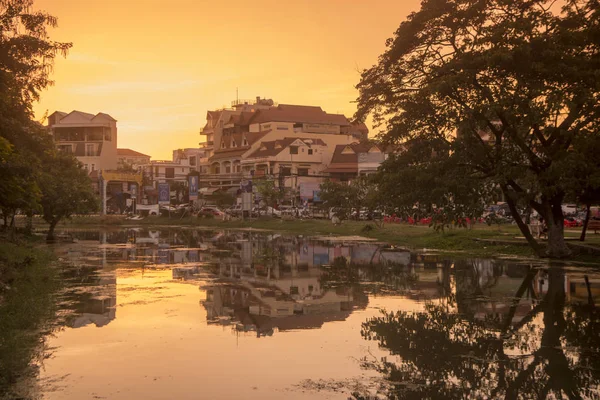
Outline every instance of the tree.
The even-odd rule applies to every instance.
[[[53,151],[48,154],[44,161],[44,175],[40,181],[41,193],[42,193],[41,202],[44,220],[50,224],[47,236],[48,241],[54,240],[54,232],[57,225],[62,219],[70,217],[75,214],[93,212],[98,210],[99,202],[93,191],[89,177],[78,161],[72,155],[63,153],[59,151]]]
[[[283,199],[283,192],[279,188],[275,186],[275,182],[273,180],[265,179],[255,180],[254,184],[258,193],[268,206],[272,207],[277,203]]]
[[[39,92],[53,82],[48,78],[55,57],[60,54],[65,54],[72,44],[52,41],[48,38],[47,27],[56,27],[56,18],[44,12],[33,11],[33,0],[0,0],[0,89],[0,172],[2,177],[0,184],[0,207],[6,222],[9,217],[13,217],[18,209],[30,215],[39,209],[40,191],[39,187],[43,168],[41,160],[53,147],[50,136],[33,120],[32,103],[39,98]]]
[[[433,225],[439,230],[452,225],[466,226],[466,218],[473,220],[482,215],[486,203],[494,193],[493,185],[473,177],[468,169],[457,163],[456,158],[450,156],[448,147],[444,142],[415,139],[405,151],[391,155],[382,165],[374,178],[378,188],[378,203],[397,214],[417,219],[424,216],[431,216]]]
[[[31,211],[37,209],[39,204],[40,192],[37,181],[35,165],[25,159],[22,154],[14,151],[14,147],[5,139],[0,136],[0,177],[0,206],[4,220],[4,227],[14,228],[14,216],[18,210]],[[8,221],[10,217],[10,226]]]
[[[176,204],[180,204],[181,202],[181,198],[184,197],[187,190],[187,184],[181,181],[174,181],[170,183],[170,189],[175,191],[176,200]]]
[[[387,144],[399,145],[415,138],[444,143],[450,155],[474,177],[500,188],[520,229],[530,245],[541,255],[564,258],[570,251],[564,240],[562,203],[567,191],[570,165],[564,162],[575,149],[571,146],[578,138],[586,136],[599,141],[597,126],[600,116],[600,88],[596,71],[600,68],[599,33],[600,5],[596,0],[565,0],[563,8],[553,7],[553,0],[508,1],[504,0],[424,0],[419,11],[410,15],[400,26],[376,65],[362,73],[356,118],[361,121],[371,114],[376,125],[384,128],[381,139]],[[548,224],[548,245],[545,253],[529,231],[518,211],[517,202],[526,203],[538,212]]]
[[[357,210],[356,217],[359,218],[359,213],[362,208],[366,207],[372,210],[377,206],[377,189],[370,177],[366,176],[360,176],[349,182],[338,182],[327,180],[320,186],[320,197],[325,206],[339,208],[342,210],[342,214],[348,214],[353,209]],[[341,217],[346,217],[349,215],[337,215]]]

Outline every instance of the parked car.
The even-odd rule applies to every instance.
[[[252,214],[255,216],[268,216],[281,217],[281,211],[269,206],[265,206],[267,207],[254,207],[252,210]]]
[[[574,204],[563,204],[562,206],[562,210],[564,215],[573,215],[577,213],[577,206]]]
[[[217,207],[215,206],[204,206],[200,209],[199,213],[202,214],[208,214],[212,215],[216,217],[222,217],[225,213]]]
[[[233,205],[225,210],[225,212],[233,216],[241,216],[243,210],[242,205]]]

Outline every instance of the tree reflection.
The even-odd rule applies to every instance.
[[[438,398],[545,398],[549,396],[570,398],[597,397],[600,380],[600,313],[593,303],[567,305],[565,289],[565,272],[558,268],[551,268],[541,273],[530,268],[502,315],[490,316],[490,312],[483,316],[475,314],[486,288],[476,274],[470,274],[469,285],[464,285],[459,268],[455,295],[442,304],[427,303],[425,312],[383,312],[381,316],[367,320],[361,328],[364,339],[377,341],[381,347],[390,350],[391,357],[380,359],[363,359],[363,366],[381,372],[390,383],[384,396],[391,399]],[[547,279],[545,294],[538,300],[533,289],[534,279],[541,276]],[[355,398],[369,398],[358,393]],[[524,302],[528,310],[523,312]]]

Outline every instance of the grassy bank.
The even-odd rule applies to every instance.
[[[66,223],[63,227],[90,226],[120,227],[133,226],[188,226],[225,229],[256,229],[314,236],[330,235],[341,236],[361,236],[413,249],[429,249],[449,252],[466,253],[472,256],[501,256],[505,255],[525,257],[534,255],[523,239],[518,238],[522,235],[515,225],[488,226],[484,224],[478,224],[471,229],[455,228],[438,233],[428,226],[413,226],[405,224],[386,224],[381,228],[372,223],[361,221],[345,221],[337,227],[327,220],[286,220],[267,218],[242,221],[240,220],[224,221],[220,219],[201,219],[192,217],[180,219],[159,217],[133,221],[116,216],[105,217],[83,217],[75,218]],[[600,246],[600,236],[590,233],[585,243]],[[568,240],[577,240],[581,230],[567,230],[566,235]],[[476,239],[496,240],[506,242],[502,244],[476,241]],[[590,257],[580,257],[585,262]]]
[[[55,296],[60,286],[56,269],[53,265],[53,256],[51,252],[34,246],[31,242],[22,240],[18,243],[0,242],[0,399],[29,398],[32,389],[28,378],[34,377],[45,354],[42,338],[49,330],[55,318]]]

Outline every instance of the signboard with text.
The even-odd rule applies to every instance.
[[[196,176],[189,176],[188,180],[189,186],[189,200],[197,200],[198,198],[198,177]]]
[[[161,204],[170,204],[170,187],[169,183],[158,183],[158,203]]]

